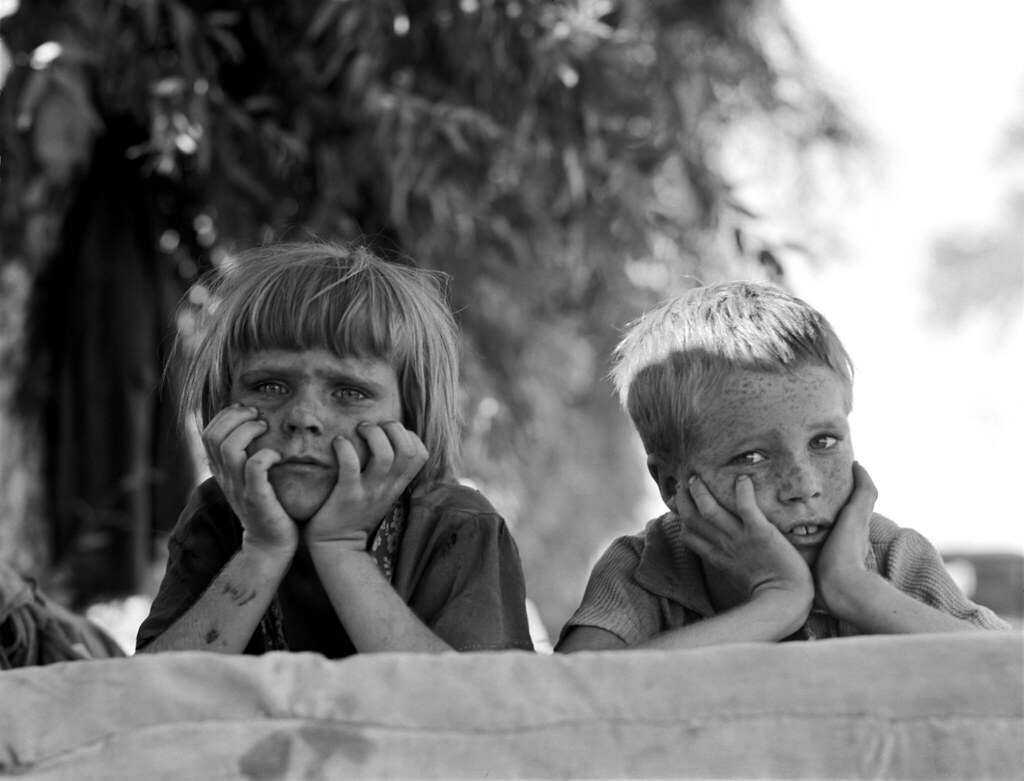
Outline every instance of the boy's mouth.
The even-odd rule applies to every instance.
[[[797,526],[790,530],[789,534],[796,536],[807,536],[813,534],[821,529],[821,527],[815,524],[805,524]]]
[[[829,532],[830,526],[820,523],[807,522],[809,523],[799,523],[794,525],[784,532],[785,536],[793,545],[798,547],[818,545],[823,542]]]

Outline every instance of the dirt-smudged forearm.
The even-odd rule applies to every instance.
[[[227,653],[242,653],[256,630],[290,564],[290,557],[271,555],[259,550],[249,550],[242,547],[214,579],[198,600],[166,630],[141,651],[152,652],[176,650],[203,650]]]

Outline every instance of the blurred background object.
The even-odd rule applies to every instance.
[[[947,568],[963,592],[975,602],[989,607],[1017,628],[1024,628],[1024,556],[1014,552],[993,552],[983,553],[948,550],[943,554]]]
[[[881,489],[876,509],[900,523],[920,530],[941,550],[953,570],[973,561],[980,578],[975,598],[1019,626],[1024,594],[1024,515],[1013,498],[1019,479],[1016,448],[1024,436],[1024,183],[1024,53],[1018,37],[1024,26],[1024,5],[1003,0],[981,0],[967,16],[954,2],[902,2],[817,3],[812,0],[789,0],[794,25],[825,82],[842,89],[842,101],[872,139],[871,163],[859,170],[858,196],[827,210],[828,223],[844,238],[828,267],[788,258],[789,282],[801,295],[827,312],[850,349],[858,368],[853,423],[857,453]],[[824,172],[816,180],[827,191],[826,178],[848,172]]]
[[[807,47],[829,33],[814,4],[751,0],[578,0],[427,0],[385,4],[364,0],[281,3],[182,0],[5,0],[0,3],[0,238],[0,557],[76,609],[136,614],[161,572],[161,546],[202,467],[173,429],[173,390],[161,384],[167,347],[176,331],[189,332],[188,312],[175,320],[175,304],[200,273],[261,238],[300,234],[365,240],[452,275],[451,295],[465,334],[465,480],[483,489],[509,521],[519,544],[537,620],[554,636],[580,599],[593,559],[613,536],[637,529],[655,511],[640,446],[604,375],[620,328],[656,300],[697,283],[741,276],[777,281],[831,313],[821,291],[845,295],[844,283],[814,281],[839,266],[851,269],[846,203],[865,193],[876,142]],[[966,252],[986,269],[1014,248],[1010,227]],[[855,333],[880,313],[871,301],[861,301],[860,317],[839,313],[836,324],[861,365]],[[964,242],[947,237],[939,266],[963,268]],[[898,280],[910,260],[893,247],[884,274]],[[897,522],[931,531],[914,513],[892,513]],[[857,398],[871,408],[871,371]],[[874,15],[872,29],[887,33],[885,13]],[[1013,293],[1005,292],[1007,320],[1014,323]]]

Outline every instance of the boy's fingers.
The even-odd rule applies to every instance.
[[[688,486],[686,485],[677,485],[673,498],[673,502],[675,511],[679,516],[684,518],[696,515],[699,513]]]
[[[706,551],[719,548],[728,541],[728,536],[719,528],[700,515],[695,515],[690,517],[681,518],[681,535],[685,544],[699,543]],[[694,549],[700,553],[698,546],[694,545]]]
[[[852,495],[851,493],[850,503],[856,503],[862,508],[866,507],[869,512],[873,509],[875,503],[878,497],[878,490],[867,471],[860,463],[855,461],[853,465],[854,487]]]
[[[713,560],[719,547],[698,534],[693,533],[687,524],[683,522],[681,537],[684,544],[698,555],[702,560],[707,561]]]
[[[878,495],[878,491],[866,470],[855,461],[853,467],[854,486],[851,494],[846,503],[840,511],[837,521],[837,528],[834,534],[843,529],[849,528],[866,530],[870,521]]]
[[[741,520],[745,522],[758,525],[762,524],[771,525],[757,503],[755,489],[752,481],[747,475],[739,475],[736,480],[735,488],[736,504]]]
[[[738,521],[735,516],[721,505],[704,482],[699,476],[692,476],[688,483],[689,493],[696,507],[699,517],[725,534],[732,534],[737,527]]]

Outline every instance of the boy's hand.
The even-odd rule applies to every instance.
[[[342,437],[335,438],[334,445],[338,466],[337,483],[328,498],[306,526],[303,533],[310,548],[319,543],[342,543],[344,547],[361,551],[365,549],[368,536],[427,461],[428,451],[418,436],[398,422],[360,423],[356,433],[365,440],[370,454],[365,467],[361,469],[358,451],[352,442]]]
[[[278,451],[263,449],[247,457],[246,449],[255,439],[266,432],[267,423],[259,418],[255,410],[235,403],[217,414],[202,432],[202,439],[211,471],[244,528],[244,541],[270,552],[293,554],[298,544],[298,530],[295,523],[282,508],[269,481],[268,471],[281,457]]]
[[[816,589],[816,605],[836,615],[843,594],[852,589],[867,572],[865,560],[869,544],[869,523],[878,494],[877,490],[866,470],[859,463],[853,462],[853,489],[849,498],[841,510],[814,566],[814,573]]]
[[[806,606],[805,617],[812,604],[814,585],[810,571],[800,554],[766,518],[757,505],[753,484],[748,476],[739,476],[736,481],[735,495],[738,517],[723,507],[699,477],[691,478],[689,490],[693,503],[682,488],[676,494],[677,513],[681,516],[683,541],[699,555],[702,560],[727,579],[746,601],[771,591],[780,590],[791,594]]]

